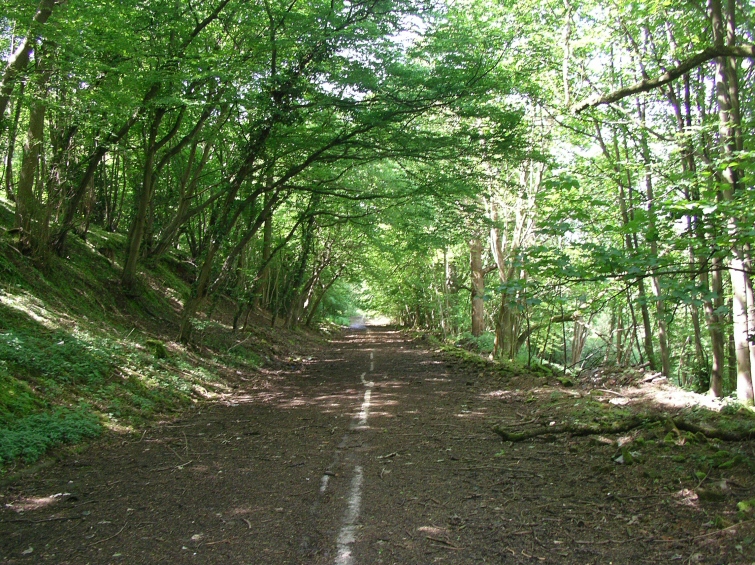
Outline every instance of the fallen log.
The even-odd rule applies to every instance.
[[[700,433],[711,439],[719,439],[725,441],[746,441],[755,438],[755,429],[750,428],[737,430],[727,430],[714,428],[705,424],[696,424],[685,420],[681,418],[674,418],[672,421],[678,429],[690,432],[695,434]]]
[[[568,434],[575,436],[602,435],[624,433],[649,423],[662,422],[667,431],[672,431],[674,427],[678,430],[682,430],[695,434],[701,434],[710,439],[717,439],[725,441],[745,441],[755,439],[755,428],[750,428],[735,430],[726,430],[713,427],[704,423],[699,424],[691,422],[680,417],[669,419],[668,416],[645,414],[641,417],[637,416],[609,422],[602,422],[585,424],[579,423],[569,423],[544,427],[521,431],[509,431],[499,424],[493,425],[492,430],[500,436],[503,441],[518,442],[541,436]]]
[[[646,421],[638,417],[631,417],[631,418],[604,423],[581,424],[577,423],[571,423],[556,425],[518,432],[509,432],[499,425],[494,425],[492,429],[496,433],[505,441],[510,441],[515,442],[522,441],[536,437],[550,434],[557,435],[566,433],[576,436],[597,435],[623,433],[641,426]]]

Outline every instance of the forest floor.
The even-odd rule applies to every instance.
[[[607,411],[637,409],[659,397],[630,395],[630,388],[567,386],[524,375],[507,379],[492,370],[437,350],[430,343],[387,328],[371,328],[337,337],[300,362],[238,374],[235,390],[135,436],[110,435],[81,452],[22,476],[0,490],[0,563],[102,564],[106,563],[299,564],[562,563],[567,564],[672,563],[755,564],[755,514],[742,502],[755,498],[753,443],[710,440],[651,425],[623,434],[575,437],[562,433],[506,444],[490,429],[495,422],[514,430],[560,424],[564,419],[598,418]],[[663,392],[663,387],[649,383],[644,388]],[[632,465],[622,460],[630,452]]]

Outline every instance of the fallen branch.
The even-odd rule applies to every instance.
[[[503,441],[507,441],[518,442],[540,436],[554,434],[554,435],[568,433],[574,436],[596,435],[622,433],[626,432],[641,426],[645,421],[637,417],[633,417],[626,420],[616,421],[606,424],[602,423],[594,424],[578,424],[574,423],[550,426],[521,432],[511,432],[504,429],[499,425],[492,426],[493,431],[502,437]]]
[[[460,550],[464,548],[457,546],[446,540],[439,538],[429,536],[425,536],[427,540],[443,546],[448,549]]]
[[[672,421],[678,429],[694,433],[701,433],[709,438],[718,439],[725,441],[746,441],[755,438],[755,429],[737,430],[725,430],[713,428],[709,426],[696,424],[679,418],[674,418]]]
[[[570,434],[574,436],[613,434],[623,433],[652,422],[661,422],[678,429],[696,434],[701,434],[708,438],[735,442],[755,439],[755,428],[735,430],[725,430],[713,427],[706,424],[697,424],[678,417],[669,420],[667,416],[661,415],[643,414],[642,417],[636,416],[621,420],[605,423],[582,424],[574,423],[555,425],[517,432],[505,429],[501,424],[494,425],[492,430],[502,437],[503,441],[518,442],[541,436],[550,435]]]
[[[222,540],[210,542],[207,542],[201,545],[207,546],[211,546],[220,544],[225,543],[229,543],[233,540],[237,538],[234,537],[230,537],[232,538],[227,538]]]
[[[117,533],[107,538],[102,539],[91,543],[89,545],[90,547],[93,546],[106,542],[113,539],[121,534],[124,530],[128,524],[128,522],[126,522]]]
[[[183,468],[193,462],[193,460],[190,460],[185,462],[178,465],[173,466],[173,465],[165,467],[157,468],[151,470],[150,472],[158,472],[170,470],[183,470]],[[173,451],[172,448],[171,451]]]
[[[35,524],[47,522],[58,521],[74,520],[83,518],[83,516],[66,516],[62,517],[56,517],[37,520],[27,519],[18,519],[0,520],[0,523],[33,523]]]

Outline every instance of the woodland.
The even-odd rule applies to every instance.
[[[741,0],[676,1],[506,0],[332,0],[152,0],[148,1],[6,0],[0,20],[0,179],[5,222],[2,236],[4,309],[21,295],[12,264],[20,257],[45,277],[61,267],[83,242],[118,268],[111,284],[128,304],[150,293],[151,274],[170,264],[189,282],[173,299],[181,314],[174,342],[196,344],[207,325],[207,314],[227,299],[234,304],[232,331],[250,330],[265,310],[270,326],[295,329],[377,312],[405,327],[429,330],[497,359],[574,374],[602,367],[643,367],[688,388],[752,405],[755,364],[755,302],[751,248],[754,241],[755,4]],[[13,322],[4,316],[3,351],[13,351]],[[8,353],[2,371],[22,362]]]

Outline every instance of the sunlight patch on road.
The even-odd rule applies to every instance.
[[[497,390],[486,393],[485,396],[496,398],[502,398],[513,397],[518,396],[516,392],[508,390]]]

